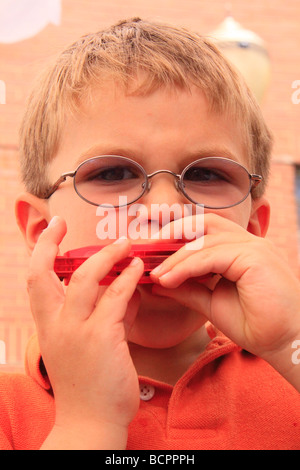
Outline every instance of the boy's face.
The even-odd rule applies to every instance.
[[[224,116],[214,114],[210,111],[204,95],[196,88],[192,88],[192,92],[177,90],[169,91],[163,88],[147,96],[126,96],[111,85],[93,90],[92,98],[82,104],[80,112],[67,118],[57,154],[51,164],[49,176],[51,182],[55,182],[62,173],[76,169],[79,163],[93,156],[106,155],[120,155],[131,158],[141,164],[148,174],[160,169],[167,169],[180,174],[184,167],[204,154],[231,158],[249,168],[243,135],[236,123]],[[132,335],[131,341],[150,347],[168,347],[181,342],[204,323],[204,318],[169,299],[151,295],[151,287],[138,286],[141,293],[141,306]],[[49,198],[49,217],[60,214],[67,222],[68,232],[61,245],[61,253],[82,246],[104,244],[96,235],[96,228],[101,218],[96,213],[96,207],[85,202],[75,192],[70,178]],[[180,192],[175,189],[173,177],[165,173],[161,173],[153,178],[150,192],[144,195],[139,202],[146,206],[151,215],[150,204],[160,204],[164,202],[170,205],[176,203],[182,205],[189,203]],[[214,211],[224,217],[232,220],[246,229],[253,210],[250,196],[243,203],[229,209]]]

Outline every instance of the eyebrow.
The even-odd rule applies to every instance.
[[[93,146],[83,153],[80,156],[76,162],[77,167],[79,165],[87,159],[103,155],[108,155],[123,156],[136,161],[139,163],[144,160],[143,156],[134,148],[109,145],[102,144]],[[196,160],[207,157],[221,157],[230,159],[239,163],[244,163],[240,160],[242,156],[238,156],[231,152],[227,147],[215,146],[205,146],[191,151],[182,156],[180,163],[182,169],[190,163]]]
[[[195,150],[194,150],[186,155],[183,160],[188,163],[202,158],[211,157],[218,157],[227,158],[239,163],[242,156],[237,155],[230,151],[227,147],[215,146],[204,146],[200,148]]]
[[[97,145],[90,148],[82,154],[80,156],[76,162],[77,165],[81,164],[84,161],[90,158],[104,155],[108,155],[123,156],[134,159],[136,158],[140,158],[140,155],[134,149],[130,148],[101,144],[103,145]]]

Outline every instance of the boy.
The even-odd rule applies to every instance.
[[[30,341],[27,356],[27,376],[2,376],[0,441],[2,448],[33,449],[299,449],[300,367],[292,360],[293,344],[300,339],[300,304],[299,283],[270,242],[265,240],[269,217],[269,205],[263,195],[271,149],[271,138],[257,106],[243,81],[208,41],[184,30],[134,19],[122,22],[100,33],[88,35],[63,52],[32,94],[21,130],[22,173],[27,192],[19,196],[16,206],[17,219],[31,254],[28,289],[38,336]],[[151,273],[153,284],[138,284],[145,268],[138,256],[108,287],[98,285],[115,264],[129,255],[131,245],[129,225],[136,218],[129,209],[136,200],[147,209],[141,224],[148,229],[153,222],[150,209],[156,204],[179,205],[181,214],[165,224],[161,213],[155,221],[162,244],[168,227],[170,241],[187,243]],[[75,271],[67,288],[63,288],[53,268],[56,255],[80,247],[101,244],[96,228],[105,215],[95,207],[115,206],[115,214],[126,213],[128,234],[121,233],[117,218],[117,235],[105,241],[106,246]],[[197,203],[204,208],[204,236],[195,240],[176,240],[175,231],[184,218],[184,204],[193,202],[190,218],[195,225]],[[120,195],[127,198],[127,207],[117,202]]]

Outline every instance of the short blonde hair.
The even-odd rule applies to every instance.
[[[202,36],[174,26],[144,21],[138,18],[122,21],[111,27],[97,33],[85,35],[60,54],[54,64],[44,72],[29,98],[28,105],[20,129],[20,149],[22,177],[27,191],[41,198],[45,197],[50,185],[47,175],[48,166],[57,150],[66,113],[79,108],[81,99],[95,83],[113,80],[126,91],[131,90],[135,79],[141,71],[144,78],[135,89],[134,93],[144,95],[164,86],[186,88],[195,85],[203,91],[214,111],[228,114],[245,128],[245,140],[249,149],[250,171],[263,175],[264,181],[259,187],[255,196],[262,195],[268,177],[272,138],[263,118],[259,107],[242,78],[233,68],[211,42]]]

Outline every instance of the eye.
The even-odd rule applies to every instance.
[[[207,183],[211,182],[228,181],[228,178],[226,174],[222,171],[215,169],[207,167],[190,167],[186,172],[184,176],[184,180],[186,181],[199,182],[207,182]]]
[[[113,166],[111,167],[107,167],[95,170],[87,175],[86,180],[91,181],[99,181],[106,182],[121,181],[138,178],[139,176],[134,168],[123,166]]]

